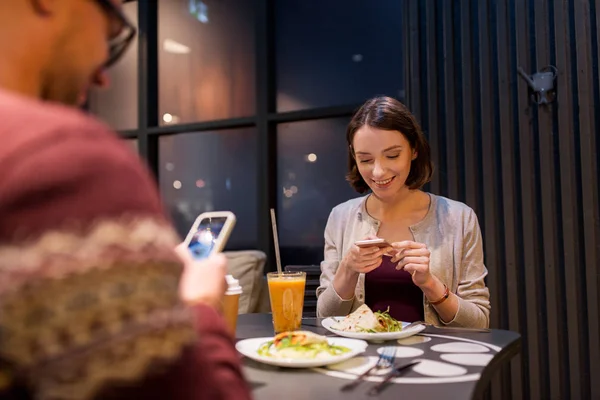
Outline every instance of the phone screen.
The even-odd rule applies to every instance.
[[[203,219],[200,223],[197,230],[192,237],[188,246],[189,249],[195,259],[203,259],[208,257],[211,253],[227,219],[226,217],[214,217]]]

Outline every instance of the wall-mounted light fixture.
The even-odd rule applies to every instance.
[[[539,71],[530,76],[526,74],[523,68],[519,67],[518,72],[527,82],[531,92],[532,99],[539,105],[547,104],[553,102],[555,99],[555,92],[554,81],[558,75],[558,71],[556,67],[550,65],[543,68]]]

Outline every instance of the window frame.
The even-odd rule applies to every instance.
[[[256,115],[249,117],[234,118],[163,126],[159,125],[159,83],[158,70],[159,62],[158,39],[158,2],[129,0],[138,4],[138,48],[129,49],[138,53],[138,129],[119,131],[120,136],[126,139],[137,139],[140,157],[145,160],[157,181],[159,172],[159,136],[194,132],[228,130],[237,128],[256,127],[257,133],[257,163],[256,186],[257,206],[256,249],[266,252],[268,260],[265,272],[276,270],[275,257],[270,218],[270,208],[277,209],[277,196],[281,194],[277,187],[277,125],[283,123],[343,117],[350,118],[360,104],[352,104],[299,110],[277,113],[276,104],[277,87],[275,80],[276,71],[275,36],[275,0],[259,0],[255,2],[256,85]]]

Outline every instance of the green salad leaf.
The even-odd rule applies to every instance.
[[[381,332],[397,332],[402,330],[402,323],[394,318],[389,314],[389,308],[385,311],[378,311],[374,313],[382,328]]]
[[[379,311],[373,312],[379,324],[375,329],[366,329],[358,326],[356,329],[356,332],[372,333],[393,332],[397,332],[402,330],[402,323],[394,318],[389,314],[389,308],[385,311]]]

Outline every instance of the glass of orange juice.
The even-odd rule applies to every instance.
[[[302,316],[306,278],[306,272],[283,272],[280,274],[276,272],[269,272],[267,277],[274,328],[275,334],[287,331],[291,331],[300,329]]]

